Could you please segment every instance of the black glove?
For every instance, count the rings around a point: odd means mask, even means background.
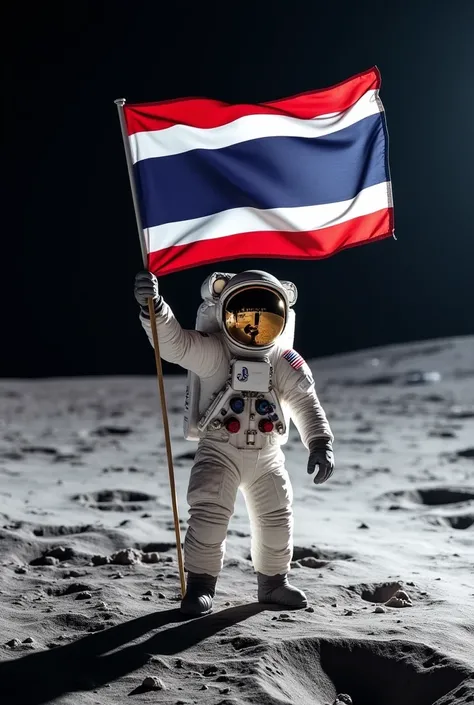
[[[161,306],[162,300],[158,288],[158,280],[154,274],[146,270],[139,271],[135,277],[134,290],[134,295],[141,308],[144,315],[147,315],[148,311],[148,299],[152,297],[154,304],[155,312],[158,312]]]
[[[307,470],[308,474],[312,474],[318,465],[319,470],[314,478],[314,484],[321,484],[330,478],[334,470],[334,457],[331,440],[323,438],[311,440],[309,444],[309,456]]]

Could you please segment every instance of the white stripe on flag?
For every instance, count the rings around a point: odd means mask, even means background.
[[[296,207],[262,210],[250,208],[231,209],[212,215],[189,220],[169,223],[145,229],[145,234],[149,252],[155,252],[176,245],[185,245],[194,242],[230,236],[241,233],[256,232],[283,231],[298,232],[315,230],[345,222],[354,218],[370,214],[389,207],[390,183],[384,182],[364,189],[352,200],[314,206]]]
[[[377,98],[377,89],[366,92],[353,106],[343,112],[309,119],[303,119],[277,115],[248,115],[216,128],[195,128],[180,124],[161,130],[136,133],[129,137],[133,163],[146,159],[174,155],[197,149],[219,149],[250,140],[268,137],[285,137],[318,138],[341,130],[367,117],[380,113],[382,108]]]

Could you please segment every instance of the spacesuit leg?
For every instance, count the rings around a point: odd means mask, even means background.
[[[292,553],[293,514],[291,505],[293,496],[290,480],[284,465],[284,456],[278,445],[260,451],[253,477],[249,472],[245,475],[242,485],[242,491],[244,495],[250,519],[252,532],[251,549],[252,560],[256,571],[271,576],[289,571]]]
[[[255,478],[243,483],[242,490],[244,494],[251,522],[252,536],[251,550],[253,563],[258,577],[258,600],[263,603],[274,603],[289,607],[299,608],[307,605],[306,596],[302,591],[289,584],[287,576],[290,569],[293,550],[293,520],[292,505],[293,493],[289,476],[284,465],[284,456],[280,448],[275,449],[271,447],[261,452],[256,469]]]
[[[228,523],[233,513],[237,492],[240,482],[240,470],[226,452],[226,444],[218,441],[205,442],[201,441],[190,476],[187,498],[189,506],[188,528],[184,544],[185,571],[195,574],[205,574],[216,577],[219,573],[223,564]]]

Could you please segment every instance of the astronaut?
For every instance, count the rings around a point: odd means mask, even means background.
[[[296,287],[288,282],[281,282],[269,273],[253,270],[234,275],[211,275],[204,284],[210,288],[216,328],[213,332],[182,329],[168,305],[159,294],[157,277],[145,270],[136,274],[134,294],[141,308],[140,321],[153,345],[148,310],[148,298],[153,298],[161,357],[186,369],[199,383],[198,401],[187,400],[186,422],[189,438],[193,438],[193,422],[198,446],[188,485],[189,520],[184,543],[184,557],[187,585],[180,612],[193,617],[211,612],[218,577],[223,565],[228,524],[233,512],[238,489],[243,493],[251,523],[251,557],[257,576],[259,601],[297,609],[308,605],[305,593],[287,581],[293,549],[292,489],[281,446],[287,441],[290,417],[298,429],[302,442],[309,451],[308,474],[318,469],[313,481],[318,485],[329,479],[334,470],[333,434],[317,395],[310,369],[296,351],[285,343],[285,333],[291,326],[292,305],[296,298]],[[190,419],[194,407],[196,419]]]

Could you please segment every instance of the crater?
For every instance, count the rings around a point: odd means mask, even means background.
[[[90,585],[75,582],[63,586],[55,588],[50,587],[46,591],[48,595],[57,596],[63,596],[77,593],[87,591],[94,590]]]
[[[474,499],[474,489],[464,488],[456,488],[440,487],[442,488],[420,489],[416,491],[420,503],[430,506],[436,506],[464,502]]]
[[[398,502],[400,506],[404,506],[416,504],[427,506],[441,506],[451,504],[457,504],[474,500],[474,488],[468,487],[433,487],[429,488],[418,488],[411,490],[401,490],[385,494],[380,498],[391,503]]]
[[[258,660],[258,666],[254,673],[253,684],[259,691],[259,699],[251,702],[269,702],[290,705],[297,703],[334,702],[337,695],[348,694],[355,705],[435,705],[442,699],[443,705],[456,705],[459,692],[474,693],[471,680],[473,674],[450,658],[422,644],[402,641],[293,639],[284,641],[266,651]]]
[[[154,543],[149,543],[138,546],[145,553],[150,553],[154,552],[161,553],[176,549],[176,543],[160,542],[152,542]]]
[[[470,447],[465,449],[457,451],[457,455],[458,457],[463,458],[474,459],[474,447]]]
[[[55,526],[48,525],[36,526],[33,530],[33,534],[38,537],[55,537],[69,535],[75,535],[84,533],[95,530],[92,525],[66,526],[62,525]],[[97,528],[102,528],[100,527],[94,527]]]
[[[442,518],[453,528],[459,530],[465,530],[469,528],[474,525],[474,513],[469,514],[463,514],[448,516]]]
[[[185,452],[178,455],[174,456],[174,459],[175,463],[179,464],[183,464],[194,461],[196,453],[192,451],[190,452]]]
[[[107,425],[96,427],[96,429],[91,434],[98,437],[124,436],[131,434],[133,430],[132,428],[125,426]]]

